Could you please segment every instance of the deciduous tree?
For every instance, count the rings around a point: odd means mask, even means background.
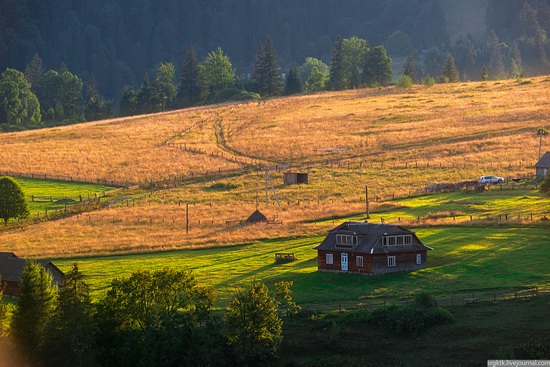
[[[213,99],[220,95],[223,90],[233,86],[235,79],[235,71],[228,57],[226,56],[221,48],[217,48],[216,50],[209,53],[201,65],[200,66],[200,74],[201,94],[204,99]]]
[[[23,192],[19,184],[12,178],[8,176],[2,176],[0,179],[0,216],[6,225],[10,218],[22,219],[28,217],[29,211],[27,201]]]
[[[267,365],[276,360],[282,339],[282,322],[277,313],[278,303],[269,293],[267,287],[261,283],[254,283],[245,291],[240,290],[236,292],[226,312],[225,317],[227,328],[227,338],[229,343],[232,348],[240,366],[256,366]]]
[[[40,105],[38,99],[31,90],[31,86],[22,73],[16,70],[7,68],[0,76],[0,122],[16,125],[20,125],[37,124],[41,122]]]
[[[364,76],[367,85],[377,84],[384,85],[391,83],[392,73],[392,60],[387,56],[385,48],[382,46],[376,46],[369,51],[366,57]]]

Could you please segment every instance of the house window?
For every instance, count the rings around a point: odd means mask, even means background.
[[[391,267],[396,266],[396,257],[394,256],[388,256],[388,267]]]
[[[326,254],[326,264],[333,264],[333,254]]]
[[[336,237],[336,244],[337,246],[350,247],[356,245],[357,245],[358,239],[357,241],[357,236],[347,235],[337,234]]]
[[[356,256],[356,266],[359,267],[363,267],[363,256]]]
[[[416,257],[416,264],[420,265],[422,262],[422,256],[421,254],[417,254]]]
[[[412,235],[395,235],[393,236],[384,236],[382,239],[382,245],[385,246],[405,245],[409,245],[412,244]]]

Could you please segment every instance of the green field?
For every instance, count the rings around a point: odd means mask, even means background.
[[[322,237],[299,238],[273,241],[265,241],[255,244],[230,247],[147,254],[90,258],[53,260],[65,272],[75,260],[87,277],[93,292],[96,297],[106,290],[113,278],[130,275],[134,271],[145,269],[153,270],[167,267],[177,269],[192,269],[200,283],[215,286],[218,296],[217,307],[225,306],[233,290],[256,280],[272,285],[275,281],[290,280],[294,282],[294,297],[298,303],[315,309],[334,310],[341,304],[351,307],[368,298],[382,296],[391,300],[407,297],[421,289],[436,295],[445,295],[452,292],[482,289],[509,289],[518,287],[547,285],[550,281],[550,269],[547,262],[549,252],[550,232],[547,228],[485,228],[436,227],[416,229],[418,236],[428,245],[435,249],[428,256],[429,268],[419,271],[379,276],[321,273],[317,272],[316,251],[311,249],[321,241]],[[280,265],[274,262],[275,252],[294,252],[299,261]]]
[[[31,215],[35,215],[38,213],[44,213],[46,210],[51,211],[65,208],[65,204],[70,205],[75,204],[80,202],[80,197],[84,200],[95,197],[95,195],[102,195],[106,192],[113,190],[113,187],[87,183],[34,179],[22,178],[15,178],[20,185],[27,199]],[[35,201],[31,201],[34,195]],[[66,201],[62,199],[71,199]]]

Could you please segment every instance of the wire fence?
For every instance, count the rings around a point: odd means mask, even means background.
[[[550,295],[550,286],[543,286],[539,287],[496,288],[492,289],[475,289],[458,291],[439,294],[431,294],[435,302],[434,306],[442,307],[457,306],[461,305],[468,306],[474,306],[481,303],[502,301],[506,300],[517,299],[515,300],[543,297]],[[338,310],[339,312],[354,311],[364,309],[371,309],[390,306],[392,305],[401,306],[411,305],[415,302],[413,296],[398,297],[386,296],[373,298],[367,297],[360,297],[359,299],[342,301],[326,306],[321,311],[331,311]]]

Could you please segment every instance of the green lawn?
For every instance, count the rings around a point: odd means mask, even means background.
[[[448,224],[452,224],[453,213],[458,219],[463,218],[477,220],[484,218],[488,215],[493,219],[501,215],[504,220],[506,213],[510,220],[516,220],[519,214],[524,219],[528,216],[533,215],[534,220],[540,220],[542,215],[546,215],[550,220],[550,197],[545,197],[537,191],[520,189],[516,190],[507,189],[503,190],[496,188],[489,191],[480,192],[474,191],[457,191],[439,194],[397,199],[392,202],[400,206],[399,207],[378,213],[371,213],[371,221],[376,222],[382,218],[387,222],[395,223],[399,220],[413,220],[417,218],[447,218]],[[365,215],[362,213],[351,217],[351,219],[364,220]]]
[[[31,215],[39,213],[44,213],[46,209],[47,211],[65,208],[65,202],[59,202],[60,199],[67,198],[74,200],[74,202],[67,202],[68,205],[80,202],[80,195],[83,200],[103,193],[113,189],[112,187],[87,183],[72,182],[48,180],[21,178],[15,178],[22,188],[29,204]],[[36,198],[35,202],[31,201],[33,196]],[[50,196],[52,199],[51,203],[49,200]]]
[[[382,296],[395,300],[421,290],[440,296],[452,292],[476,289],[507,289],[515,287],[546,285],[550,283],[550,270],[547,261],[549,255],[550,231],[546,228],[481,228],[438,227],[416,229],[417,233],[424,243],[434,248],[429,254],[429,268],[419,271],[379,276],[366,276],[317,272],[316,251],[312,250],[323,238],[318,237],[265,241],[255,244],[230,247],[147,254],[76,259],[53,260],[63,270],[68,270],[73,262],[77,261],[81,269],[88,277],[88,281],[96,297],[105,291],[114,277],[127,276],[140,269],[154,270],[166,267],[178,269],[191,269],[201,283],[215,286],[218,296],[217,306],[223,307],[234,289],[256,280],[271,285],[278,280],[290,280],[294,282],[294,298],[300,304],[319,309],[335,309],[341,303],[347,306],[355,305],[365,298]],[[274,263],[274,253],[283,251],[296,253],[298,261],[280,265]]]

